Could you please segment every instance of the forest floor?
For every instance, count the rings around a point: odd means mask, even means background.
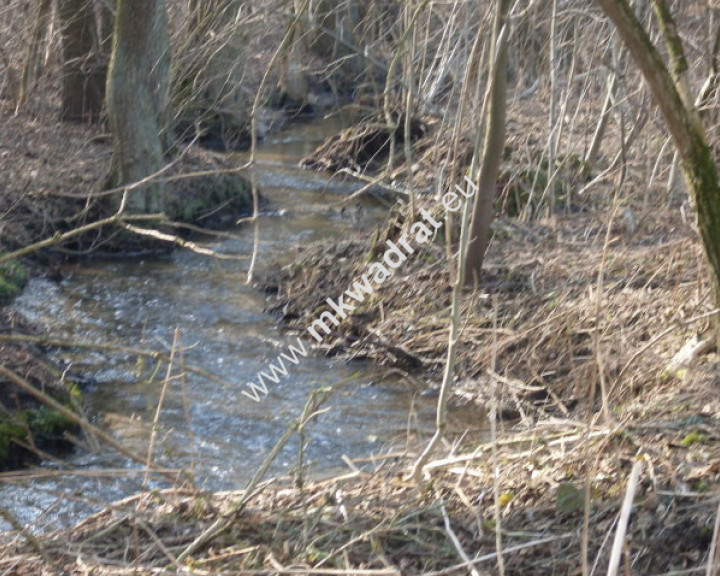
[[[450,436],[427,465],[420,485],[408,475],[428,437],[409,429],[407,444],[387,456],[347,462],[348,471],[326,479],[279,478],[260,483],[254,492],[209,493],[187,489],[152,490],[114,504],[70,529],[38,537],[24,528],[0,545],[0,573],[9,575],[66,574],[156,574],[169,571],[198,574],[430,574],[498,574],[500,558],[506,574],[578,574],[584,557],[592,570],[606,573],[621,506],[634,469],[639,471],[639,483],[631,488],[633,513],[621,551],[624,573],[652,575],[703,571],[716,533],[717,491],[720,474],[720,400],[717,394],[718,358],[705,353],[682,365],[671,361],[687,343],[702,339],[708,324],[710,305],[700,246],[682,195],[667,200],[630,168],[620,196],[613,202],[614,181],[605,180],[573,199],[572,209],[528,224],[507,216],[499,217],[479,288],[463,293],[461,328],[452,402],[477,405],[478,420],[497,410],[496,430],[483,438]],[[452,267],[441,236],[403,264],[364,305],[339,324],[322,351],[347,358],[372,358],[420,393],[439,386],[447,354]],[[59,128],[55,139],[39,130],[35,141],[0,142],[0,166],[9,183],[0,201],[6,216],[23,207],[23,219],[49,234],[58,218],[38,197],[60,198],[101,175],[110,153],[106,142],[82,128]],[[326,298],[339,296],[376,258],[386,239],[396,239],[411,224],[395,209],[374,239],[360,237],[302,248],[295,262],[264,281],[269,307],[283,317],[290,329],[303,330],[321,311]],[[37,237],[7,218],[1,236],[28,243]],[[439,203],[428,195],[417,202],[440,219]],[[529,131],[518,111],[510,141]],[[71,147],[65,130],[77,131]],[[85,149],[82,158],[65,152]]]
[[[700,245],[683,193],[667,196],[658,184],[650,190],[640,171],[629,170],[620,194],[614,201],[615,181],[598,181],[589,192],[574,198],[574,208],[528,224],[506,216],[494,221],[494,236],[477,290],[464,290],[451,404],[475,404],[479,415],[497,413],[499,430],[494,441],[450,435],[446,455],[430,465],[430,486],[415,492],[401,480],[422,444],[408,444],[404,462],[383,465],[366,480],[378,490],[387,482],[387,469],[394,470],[394,486],[408,491],[403,504],[414,498],[415,512],[435,505],[434,526],[442,535],[444,559],[439,549],[413,562],[405,546],[391,554],[385,546],[372,565],[407,572],[446,574],[467,571],[460,548],[489,574],[497,571],[495,528],[499,524],[507,574],[579,574],[585,537],[589,564],[606,570],[623,497],[634,465],[640,466],[640,483],[633,491],[634,512],[622,550],[625,573],[662,574],[704,567],[716,532],[717,490],[720,477],[720,401],[717,395],[719,361],[706,338],[711,307]],[[379,288],[333,329],[321,344],[326,353],[352,359],[371,358],[405,380],[417,393],[439,387],[447,357],[454,264],[449,265],[442,230],[434,242],[411,256]],[[292,327],[302,332],[327,308],[326,298],[336,299],[381,257],[387,239],[396,241],[411,226],[398,210],[372,240],[361,238],[301,249],[293,263],[266,280],[270,306]],[[444,214],[437,199],[423,197],[418,203],[441,222]],[[428,538],[419,530],[411,533],[420,548],[433,549]],[[409,511],[388,510],[382,518],[391,524]],[[360,481],[357,496],[373,491]],[[447,505],[450,522],[445,524],[443,505]],[[459,547],[448,526],[455,526]]]

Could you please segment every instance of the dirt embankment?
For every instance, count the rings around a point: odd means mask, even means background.
[[[0,114],[4,127],[4,135],[0,142],[0,169],[6,178],[0,200],[3,217],[0,221],[0,248],[6,251],[28,246],[35,242],[72,230],[114,213],[118,204],[120,191],[107,195],[104,190],[112,154],[110,137],[98,126],[86,126],[55,121],[49,116],[34,118],[28,114],[16,115],[5,105],[0,107]],[[158,177],[167,180],[168,191],[167,212],[168,224],[159,223],[163,229],[182,233],[183,229],[171,223],[190,224],[210,228],[229,223],[249,211],[251,202],[250,190],[246,180],[234,170],[238,166],[225,157],[196,148],[182,149],[179,156],[173,159],[170,168]],[[121,252],[129,248],[114,228],[94,230],[65,242],[60,246],[33,255],[37,258],[91,257],[108,252]]]
[[[511,123],[507,175],[498,191],[499,217],[478,289],[465,291],[462,298],[462,326],[453,381],[453,402],[477,404],[479,417],[497,410],[502,431],[499,441],[482,447],[467,439],[458,449],[467,456],[447,459],[464,494],[460,500],[477,503],[481,524],[495,521],[491,511],[500,506],[506,547],[518,546],[518,555],[508,555],[517,574],[571,573],[580,563],[582,531],[589,536],[589,557],[606,563],[614,522],[633,465],[639,461],[642,480],[635,493],[636,508],[629,530],[627,555],[639,575],[688,568],[707,554],[712,540],[715,509],[713,493],[720,485],[720,403],[715,392],[718,362],[713,354],[678,363],[676,355],[684,346],[703,339],[712,307],[697,234],[688,223],[682,197],[653,194],[641,169],[629,171],[621,204],[613,204],[614,182],[602,179],[583,189],[592,176],[581,163],[568,158],[551,193],[557,194],[558,213],[530,224],[507,216],[523,211],[530,183],[547,176],[525,171],[517,155],[533,156],[526,144],[533,139],[532,120],[516,113]],[[446,361],[452,281],[455,266],[443,227],[430,243],[414,254],[352,311],[324,339],[319,351],[348,358],[369,358],[392,369],[417,390],[439,386]],[[382,256],[387,240],[396,241],[412,227],[404,211],[396,211],[372,239],[359,238],[302,249],[293,264],[267,277],[268,308],[302,332],[348,289]],[[418,206],[443,221],[439,199],[421,195]],[[418,181],[433,171],[429,149],[419,156]],[[346,136],[319,150],[337,162],[339,142],[353,140]],[[534,534],[537,543],[524,546],[507,535]],[[498,477],[487,459],[491,445],[497,448]],[[583,529],[583,512],[588,494],[589,525]],[[462,481],[468,473],[477,480],[471,489]],[[497,498],[492,497],[494,481],[500,486]]]

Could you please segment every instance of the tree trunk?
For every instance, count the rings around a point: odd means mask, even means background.
[[[38,6],[38,13],[34,25],[29,47],[23,69],[16,106],[16,110],[22,109],[29,97],[41,68],[41,55],[43,40],[47,32],[49,18],[51,11],[51,0],[42,0]]]
[[[684,55],[667,7],[664,2],[654,1],[673,66],[672,75],[626,0],[596,0],[615,25],[618,32],[641,71],[660,109],[680,156],[681,164],[696,208],[698,225],[713,287],[715,307],[720,307],[720,191],[717,168],[701,120],[692,103],[685,84]],[[716,341],[720,344],[720,322],[715,320]]]
[[[285,56],[280,76],[280,87],[289,104],[301,108],[307,104],[309,92],[305,63],[307,58],[306,37],[306,25],[301,17],[291,25],[293,26],[291,43]],[[302,0],[294,0],[293,3],[295,16],[299,16],[304,7]]]
[[[479,174],[478,189],[474,201],[466,260],[466,282],[471,283],[479,278],[490,239],[490,227],[494,213],[494,204],[496,197],[497,177],[504,150],[506,129],[507,64],[508,60],[507,49],[509,32],[506,26],[506,16],[511,3],[509,0],[498,0],[493,30],[493,37],[497,52],[493,53],[490,79],[491,83],[482,163]]]
[[[98,23],[98,40],[99,46],[97,48],[101,64],[106,69],[111,57],[113,33],[114,33],[115,16],[114,11],[114,0],[94,0]]]
[[[69,121],[84,122],[97,122],[102,110],[104,100],[105,70],[100,64],[97,52],[98,41],[95,15],[91,0],[59,0],[59,11],[62,27],[63,78],[61,119]]]
[[[170,50],[169,43],[168,18],[163,0],[118,0],[112,56],[108,76],[107,98],[108,114],[114,145],[112,174],[109,182],[113,186],[127,185],[141,181],[159,171],[164,165],[163,149],[161,136],[168,100]],[[133,190],[128,199],[127,210],[133,213],[154,213],[165,209],[165,192],[162,183],[151,182]]]

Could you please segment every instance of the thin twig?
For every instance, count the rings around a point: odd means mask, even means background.
[[[717,508],[712,539],[710,549],[708,553],[708,558],[706,576],[716,576],[717,572],[716,554],[718,542],[718,538],[720,538],[720,502]]]
[[[633,501],[643,463],[639,458],[634,463],[622,505],[615,538],[612,549],[608,570],[608,576],[617,576],[622,552],[631,512],[632,510]]]
[[[300,426],[305,424],[308,418],[313,416],[318,405],[324,402],[331,390],[327,388],[321,388],[312,392],[306,404],[302,415],[290,424],[283,435],[275,444],[247,486],[240,501],[233,506],[230,511],[221,516],[197,537],[178,557],[178,562],[182,562],[227,529],[234,521],[237,515],[256,494],[258,486],[272,463],[277,457],[289,440],[293,436]]]
[[[506,555],[515,552],[561,540],[575,537],[575,533],[568,533],[556,535],[507,548],[503,551]],[[425,572],[422,576],[446,576],[460,570],[467,570],[468,566],[464,563],[451,566],[441,570],[429,572]],[[493,552],[474,559],[471,563],[474,566],[492,560],[496,559],[498,552]]]
[[[444,502],[440,499],[440,508],[443,518],[446,532],[458,554],[468,567],[469,570],[472,576],[481,576],[473,565],[471,560],[464,550],[457,536],[452,528],[450,521]]]
[[[9,523],[15,531],[22,535],[34,551],[50,566],[54,566],[55,564],[36,536],[26,529],[22,524],[10,511],[0,504],[0,517]]]

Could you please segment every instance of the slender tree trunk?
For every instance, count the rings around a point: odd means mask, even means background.
[[[118,0],[112,56],[108,76],[107,101],[110,126],[113,136],[113,164],[110,185],[117,186],[138,182],[159,171],[164,165],[163,149],[161,137],[168,100],[170,51],[169,44],[168,19],[163,0]],[[165,207],[165,191],[162,184],[154,182],[133,190],[128,200],[127,209],[134,213],[151,213],[163,211]]]
[[[493,30],[494,46],[491,68],[489,104],[483,151],[483,158],[479,173],[478,192],[475,196],[466,259],[467,276],[466,280],[469,284],[479,277],[490,240],[490,227],[494,213],[494,202],[496,198],[497,177],[505,145],[506,123],[507,63],[507,43],[509,32],[506,26],[506,16],[511,4],[510,0],[498,0]]]
[[[68,121],[91,122],[97,121],[102,110],[104,100],[105,70],[99,63],[97,49],[98,45],[96,20],[92,2],[88,0],[59,0],[59,13],[62,24],[63,76],[62,105],[61,118]]]
[[[30,93],[32,90],[41,67],[41,55],[43,39],[47,31],[49,18],[51,11],[51,0],[41,0],[38,6],[38,13],[35,22],[27,54],[22,73],[17,101],[17,110],[21,109],[27,101]]]
[[[709,268],[710,278],[713,285],[715,306],[720,306],[720,189],[715,161],[699,116],[687,91],[686,78],[686,65],[683,49],[665,2],[653,0],[671,60],[672,74],[668,68],[626,0],[596,0],[615,25],[618,32],[641,71],[660,109],[677,149],[685,176],[696,207],[698,226]],[[715,321],[716,339],[720,345],[720,322]]]
[[[293,36],[281,70],[280,87],[289,100],[301,107],[307,103],[309,92],[305,63],[307,51],[305,34],[306,26],[301,18],[293,24],[294,28],[292,32]],[[293,0],[294,12],[296,16],[306,9],[302,0]]]
[[[617,72],[611,70],[606,96],[600,113],[600,117],[594,133],[588,150],[585,156],[583,169],[589,174],[595,166],[600,149],[611,114],[611,108],[617,84]]]
[[[98,52],[101,63],[106,69],[111,57],[113,33],[114,33],[115,15],[112,6],[114,4],[113,0],[95,0],[95,5],[98,23]]]

